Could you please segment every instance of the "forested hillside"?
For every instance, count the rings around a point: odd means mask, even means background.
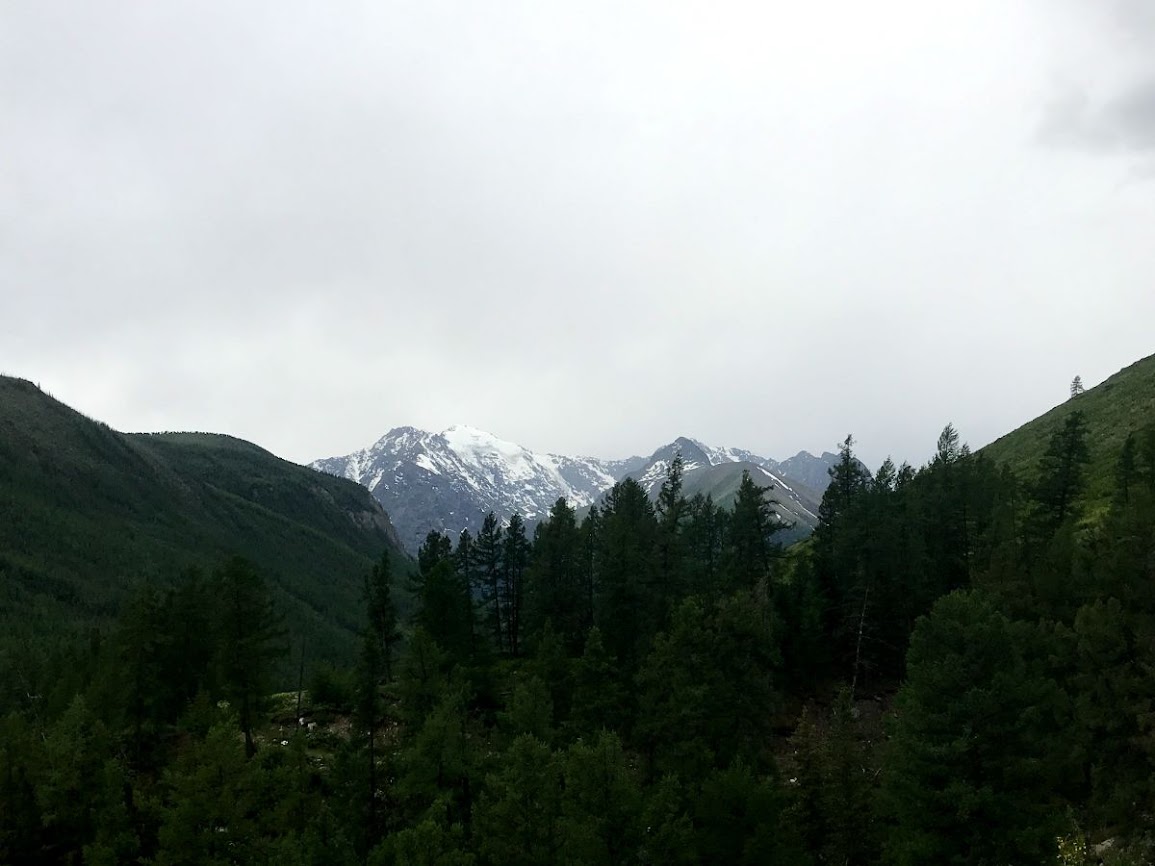
[[[475,534],[427,534],[413,576],[400,573],[387,557],[359,575],[361,639],[342,664],[317,666],[299,691],[269,696],[269,671],[290,655],[297,635],[279,619],[263,566],[232,558],[162,594],[139,589],[115,624],[38,669],[21,669],[0,740],[0,862],[496,864],[1142,864],[1155,852],[1155,751],[1150,744],[1155,658],[1155,425],[1136,426],[1105,456],[1077,402],[1032,459],[1013,470],[969,449],[948,424],[928,465],[863,468],[846,437],[810,540],[784,551],[778,543],[782,528],[750,474],[741,478],[732,509],[684,492],[681,461],[673,460],[655,503],[634,480],[621,481],[582,522],[562,499],[530,536],[518,517],[503,527],[492,514]],[[1089,522],[1094,466],[1110,466],[1106,507]],[[401,590],[414,596],[410,614],[397,610]]]
[[[108,624],[139,583],[169,586],[188,568],[211,568],[229,556],[242,555],[260,563],[269,575],[273,596],[295,631],[312,637],[315,648],[330,656],[347,654],[358,626],[361,573],[388,548],[403,558],[387,516],[362,487],[285,462],[247,442],[213,434],[125,435],[83,416],[22,380],[2,377],[0,381],[0,625],[6,645],[25,638],[36,642],[73,627]]]

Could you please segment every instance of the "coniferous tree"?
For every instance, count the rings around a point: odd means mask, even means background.
[[[152,585],[145,585],[133,597],[122,612],[115,638],[117,648],[118,666],[123,682],[122,691],[128,723],[132,732],[131,737],[133,759],[138,765],[144,755],[146,733],[155,733],[157,725],[164,720],[162,716],[163,708],[158,705],[163,693],[161,663],[162,659],[161,646],[164,637],[160,598]]]
[[[76,696],[68,709],[46,732],[43,750],[45,765],[43,775],[37,787],[37,797],[43,821],[44,837],[49,846],[48,859],[79,860],[79,851],[94,840],[97,828],[95,822],[105,792],[103,782],[106,764],[113,756],[113,741],[107,729],[94,715],[82,696]]]
[[[530,673],[527,678],[515,684],[507,704],[507,710],[499,716],[504,726],[515,736],[528,734],[547,744],[554,740],[553,703],[550,689],[537,673]]]
[[[472,602],[467,584],[451,558],[445,558],[438,561],[425,575],[418,602],[416,621],[448,655],[455,664],[465,664],[471,659],[473,647]]]
[[[1146,426],[1140,433],[1137,452],[1138,472],[1145,479],[1148,492],[1155,494],[1155,423]]]
[[[888,457],[880,467],[854,507],[854,519],[858,526],[860,545],[854,570],[844,585],[844,604],[847,616],[844,627],[853,644],[849,675],[851,695],[868,686],[872,677],[889,680],[900,675],[908,631],[916,615],[921,613],[909,587],[903,585],[902,557],[907,547],[897,489],[897,471]]]
[[[645,832],[639,824],[642,808],[640,786],[618,736],[610,731],[602,731],[589,741],[579,740],[570,746],[564,757],[564,780],[562,806],[567,850],[577,862],[607,866],[632,862]]]
[[[479,580],[478,559],[473,538],[468,529],[464,529],[459,535],[457,546],[454,551],[453,558],[459,585],[463,591],[465,611],[469,624],[469,649],[471,656],[476,656],[478,649],[476,622],[476,607],[474,599],[474,589]]]
[[[506,645],[511,655],[518,656],[521,650],[525,587],[525,574],[529,559],[530,546],[525,534],[525,525],[520,515],[513,514],[506,529],[502,548],[501,597],[504,607],[507,638]]]
[[[399,759],[401,776],[398,781],[398,791],[420,813],[445,808],[449,825],[460,824],[469,836],[477,784],[482,775],[481,759],[477,747],[478,734],[468,714],[466,696],[459,687],[450,687],[441,694],[437,704],[415,729]]]
[[[1128,434],[1120,453],[1116,466],[1115,474],[1116,490],[1115,494],[1116,500],[1124,504],[1129,502],[1131,488],[1135,478],[1137,465],[1136,454],[1137,450],[1135,434],[1133,432]]]
[[[447,687],[449,662],[448,655],[422,626],[418,625],[413,632],[399,666],[399,677],[397,687],[400,699],[399,706],[405,722],[412,728],[417,726],[434,708]]]
[[[569,651],[576,651],[580,646],[589,623],[588,598],[581,584],[580,536],[573,509],[560,497],[551,509],[548,520],[537,526],[527,578],[527,605],[532,629],[538,633],[549,620]]]
[[[895,863],[1039,863],[1054,859],[1055,838],[1064,824],[1064,807],[1058,795],[1071,772],[1071,744],[1063,740],[1066,706],[1062,691],[1045,669],[1050,649],[1034,626],[1010,621],[980,594],[956,592],[940,600],[914,631],[908,656],[908,677],[897,700],[897,716],[885,776],[887,797],[896,825],[888,840],[889,856]]]
[[[453,554],[453,545],[449,536],[435,530],[431,530],[419,548],[418,553],[418,569],[421,575],[427,574],[442,560],[450,559]]]
[[[624,728],[629,707],[629,698],[621,682],[618,667],[604,645],[600,630],[595,626],[589,633],[583,654],[573,665],[574,688],[572,718],[575,726],[579,732],[591,735],[602,729],[621,732]]]
[[[628,478],[613,487],[606,495],[601,509],[598,557],[598,584],[596,620],[608,650],[627,669],[634,665],[642,648],[661,625],[667,600],[672,594],[665,581],[668,575],[660,573],[656,554],[658,525],[653,506],[644,489],[633,479]],[[585,636],[583,632],[576,648],[580,648]]]
[[[560,725],[568,721],[572,702],[573,685],[571,660],[563,637],[553,629],[552,621],[547,620],[537,637],[533,657],[528,667],[530,674],[536,677],[547,686],[554,720]]]
[[[934,576],[934,587],[930,590],[934,597],[967,585],[971,577],[972,523],[972,467],[974,462],[968,446],[959,444],[959,435],[952,424],[948,424],[939,436],[935,456],[920,478],[924,525],[922,531],[925,541],[926,567]]]
[[[363,849],[367,851],[379,841],[381,824],[380,819],[378,769],[378,730],[383,709],[379,685],[384,674],[384,668],[380,637],[372,626],[364,634],[357,672],[357,683],[354,725],[364,738],[364,750],[366,766],[366,786],[363,799],[364,842]]]
[[[831,710],[825,714],[824,724],[818,724],[813,706],[806,709],[792,740],[796,777],[790,814],[809,850],[819,855],[821,861],[851,865],[874,863],[877,858],[874,812],[874,777],[867,749],[859,734],[850,689],[842,688],[839,692]]]
[[[690,500],[687,507],[688,517],[685,529],[685,545],[689,556],[687,586],[687,593],[712,597],[720,591],[720,575],[724,554],[728,514],[716,505],[711,496],[698,493]]]
[[[578,528],[579,536],[579,585],[584,598],[584,610],[589,619],[584,626],[589,629],[595,615],[597,605],[596,598],[602,529],[602,518],[600,510],[596,504],[590,506],[589,512]]]
[[[397,622],[397,611],[392,596],[390,555],[386,552],[372,568],[366,579],[365,592],[368,618],[373,639],[377,642],[379,659],[385,681],[392,680],[394,648],[400,639]]]
[[[504,602],[501,591],[502,565],[502,532],[494,513],[490,512],[485,518],[476,539],[477,577],[477,590],[485,611],[485,616],[491,630],[494,647],[501,653],[506,648],[507,638],[506,622],[503,613]]]
[[[683,494],[684,464],[680,450],[671,462],[659,491],[655,510],[658,520],[657,549],[657,568],[666,587],[666,605],[673,604],[690,591],[685,533],[689,515],[689,503]]]
[[[205,739],[196,741],[180,753],[165,777],[158,835],[158,851],[154,862],[160,866],[222,866],[233,863],[262,862],[269,850],[262,824],[269,816],[258,807],[263,799],[266,776],[258,761],[246,759],[247,753],[235,736],[236,720],[224,720],[213,725]]]
[[[246,754],[251,757],[256,750],[253,732],[266,696],[272,663],[283,651],[284,634],[281,617],[277,613],[263,578],[251,562],[238,557],[229,561],[215,574],[214,587],[218,602],[217,644],[216,663],[223,692],[235,710],[237,720],[244,735]]]
[[[805,866],[809,859],[793,837],[792,828],[784,818],[785,799],[772,777],[757,774],[744,762],[736,761],[729,766],[714,771],[704,777],[694,806],[698,862],[735,864],[739,866]]]
[[[824,494],[819,513],[820,525],[824,527],[832,527],[837,525],[839,518],[848,513],[860,494],[865,490],[869,480],[869,475],[854,455],[853,451],[854,439],[850,434],[839,446],[839,458],[837,463],[829,469],[830,482]]]
[[[199,694],[214,689],[213,661],[215,648],[214,609],[218,601],[213,591],[213,587],[201,571],[194,569],[184,572],[176,586],[167,593],[161,612],[163,639],[158,647],[164,705],[164,716],[168,721],[176,720],[187,711]]]
[[[43,834],[43,818],[36,794],[37,771],[44,763],[42,742],[22,715],[12,714],[5,718],[0,718],[0,862],[17,864],[22,863],[35,863],[44,843]]]
[[[699,862],[695,848],[694,830],[687,801],[686,791],[680,780],[673,776],[666,776],[644,790],[645,800],[640,823],[646,828],[637,858],[643,863],[666,864],[670,866],[688,866]]]
[[[425,595],[425,585],[429,576],[440,563],[449,562],[452,568],[456,568],[453,556],[453,544],[449,536],[436,530],[431,530],[418,549],[417,559],[418,569],[410,576],[410,589],[414,597],[419,601]],[[420,610],[415,610],[412,615],[415,620],[420,618]]]
[[[858,670],[857,653],[864,609],[869,607],[869,579],[864,569],[863,556],[865,532],[861,506],[870,484],[870,476],[852,452],[853,439],[849,434],[839,449],[839,461],[829,471],[831,481],[824,494],[819,510],[819,523],[814,532],[815,575],[818,594],[826,600],[826,632],[833,638],[835,662],[851,679]]]
[[[1075,411],[1068,416],[1062,428],[1051,436],[1047,450],[1040,461],[1034,491],[1038,535],[1037,540],[1043,542],[1058,529],[1060,525],[1074,514],[1076,498],[1082,489],[1085,466],[1090,459],[1086,439],[1086,423],[1082,411]]]
[[[705,609],[694,597],[686,600],[675,610],[668,631],[657,636],[637,675],[638,713],[634,737],[646,756],[652,774],[674,773],[685,779],[698,778],[711,767],[723,766],[740,757],[753,767],[766,765],[771,717],[776,701],[773,674],[778,662],[770,602],[763,592],[739,592]]]
[[[777,516],[764,496],[770,488],[757,485],[752,479],[748,470],[744,470],[729,523],[728,563],[732,588],[751,590],[761,581],[769,578],[771,561],[778,551],[772,539],[774,534],[786,527]]]
[[[562,831],[562,768],[549,747],[531,735],[523,734],[515,739],[503,755],[498,770],[487,777],[487,788],[478,805],[477,828],[481,851],[487,862],[526,866],[546,866],[563,862],[562,853],[566,840]]]

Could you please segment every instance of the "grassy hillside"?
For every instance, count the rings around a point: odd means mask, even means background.
[[[360,622],[361,580],[373,560],[392,549],[398,570],[407,566],[388,518],[364,487],[284,461],[250,443],[215,434],[123,434],[81,415],[23,380],[0,377],[0,630],[33,634],[108,621],[135,584],[148,579],[165,585],[190,566],[210,567],[236,553],[254,559],[268,578],[291,631],[308,636],[313,647],[335,654],[346,651]]]
[[[1007,464],[1024,480],[1033,478],[1038,461],[1045,451],[1051,436],[1060,429],[1069,414],[1077,410],[1084,412],[1087,423],[1087,439],[1091,460],[1088,470],[1087,501],[1091,515],[1105,507],[1111,496],[1114,467],[1127,435],[1155,422],[1155,354],[1124,368],[1099,385],[1064,403],[981,449],[982,453],[998,463]]]

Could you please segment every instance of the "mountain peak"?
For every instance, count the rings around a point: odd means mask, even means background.
[[[437,433],[406,426],[393,428],[372,447],[349,455],[314,461],[312,467],[354,480],[369,488],[386,509],[408,548],[415,550],[431,528],[455,535],[466,528],[475,533],[490,510],[503,520],[516,512],[529,521],[543,518],[558,498],[564,498],[575,508],[591,504],[618,481],[630,476],[648,488],[661,482],[676,454],[681,453],[686,474],[719,466],[752,465],[768,472],[778,472],[777,462],[740,449],[715,447],[684,435],[656,450],[650,457],[615,460],[537,453],[472,425],[456,423]]]
[[[371,448],[345,456],[318,460],[312,467],[355,480],[370,489],[379,501],[393,509],[391,516],[407,547],[414,551],[431,528],[455,535],[465,528],[475,532],[491,510],[504,519],[517,512],[529,521],[541,517],[562,496],[575,506],[586,505],[616,481],[616,465],[610,461],[540,454],[468,424],[455,424],[436,434],[410,427],[395,427]]]
[[[452,434],[450,435],[471,436],[478,438],[496,440],[500,438],[489,432],[468,424],[454,424],[441,431],[441,435]]]

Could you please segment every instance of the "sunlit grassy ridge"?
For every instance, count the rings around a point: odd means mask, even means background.
[[[1087,424],[1087,442],[1090,454],[1085,499],[1090,514],[1101,512],[1109,502],[1114,484],[1114,470],[1127,435],[1155,422],[1155,354],[1136,362],[1113,375],[1102,383],[1067,401],[1004,436],[982,449],[982,453],[997,462],[1009,465],[1024,481],[1033,479],[1039,458],[1044,454],[1051,436],[1058,431],[1072,412],[1083,411]]]

